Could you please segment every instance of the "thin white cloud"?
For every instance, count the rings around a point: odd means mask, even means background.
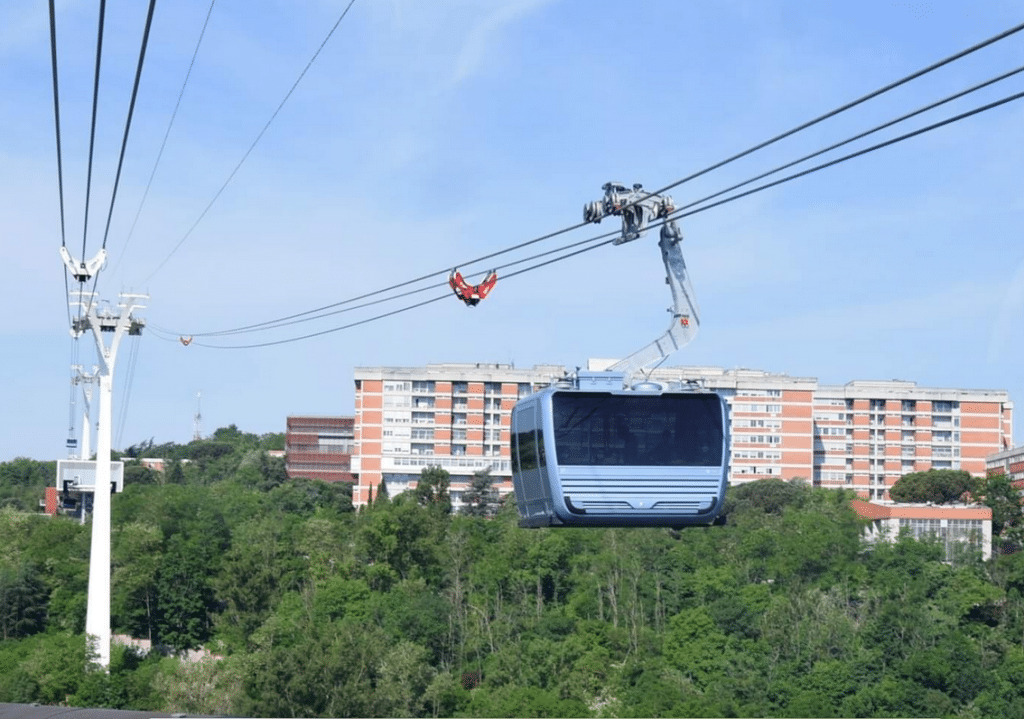
[[[1000,307],[992,324],[989,338],[987,359],[990,364],[1001,361],[1007,347],[1008,340],[1024,326],[1024,257],[1018,264],[1005,290]]]
[[[551,2],[551,0],[517,0],[498,5],[471,28],[462,45],[456,60],[453,73],[448,83],[450,87],[456,86],[478,72],[482,68],[493,45],[502,31],[514,24],[530,13]]]

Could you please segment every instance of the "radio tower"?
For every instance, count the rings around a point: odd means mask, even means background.
[[[194,434],[193,438],[196,442],[201,439],[201,424],[202,420],[201,409],[201,391],[197,393],[197,408],[196,413],[194,416]]]

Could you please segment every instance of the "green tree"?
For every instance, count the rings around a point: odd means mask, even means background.
[[[754,510],[765,513],[780,515],[786,506],[795,505],[799,506],[808,490],[805,484],[788,482],[778,479],[769,478],[729,487],[726,494],[724,514]]]
[[[968,471],[947,469],[933,469],[922,472],[909,473],[901,477],[890,489],[890,495],[896,502],[920,502],[945,503],[956,502],[966,493],[974,494],[978,490],[979,482]]]
[[[984,478],[977,489],[981,502],[992,509],[992,526],[993,542],[996,546],[996,553],[1018,551],[1024,544],[1024,522],[1022,522],[1022,499],[1019,492],[1013,485],[1009,477],[1001,472]]]
[[[493,517],[497,512],[500,506],[500,502],[497,490],[494,486],[494,479],[490,473],[490,467],[475,472],[472,476],[470,486],[463,493],[463,504],[462,513],[470,516],[483,517]]]
[[[156,578],[158,597],[158,612],[156,623],[159,641],[180,650],[195,648],[204,642],[209,637],[213,604],[213,593],[208,581],[212,570],[210,552],[195,539],[188,540],[182,535],[176,535],[169,541]]]
[[[450,476],[447,471],[438,466],[425,467],[422,471],[413,495],[421,506],[429,506],[444,514],[451,514],[451,504],[449,494]]]
[[[153,640],[158,616],[158,587],[157,578],[162,559],[163,537],[158,527],[154,524],[142,522],[132,522],[117,525],[112,544],[113,563],[111,612],[113,625],[133,637],[143,637]]]
[[[24,562],[18,566],[0,565],[0,633],[4,640],[27,636],[43,630],[47,613],[48,593],[36,567],[32,563]]]

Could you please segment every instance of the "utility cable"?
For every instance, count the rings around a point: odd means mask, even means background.
[[[200,47],[212,13],[216,0],[212,0],[203,26],[200,33],[190,64],[180,91],[179,96],[163,138],[162,143],[132,224],[126,238],[124,247],[114,268],[116,270],[125,254],[129,243],[133,235],[142,210],[144,206],[167,143],[171,129],[174,123]]]
[[[649,225],[648,229],[660,226],[675,219],[691,216],[810,174],[959,121],[1024,97],[1024,92],[1020,92],[888,140],[780,179],[723,199],[711,204],[684,212],[676,211],[664,220]],[[448,294],[356,322],[310,334],[263,343],[233,346],[213,345],[197,342],[193,343],[203,347],[219,349],[249,349],[283,344],[316,337],[361,325],[420,307],[447,298]],[[614,238],[599,244],[558,257],[504,276],[507,279],[600,247],[614,242]],[[618,232],[608,234],[618,235]]]
[[[203,211],[181,239],[164,259],[143,282],[146,283],[166,264],[188,238],[206,215],[231,181],[242,165],[258,143],[312,65],[346,15],[356,0],[350,0],[345,9],[326,37],[293,84],[256,138]]]

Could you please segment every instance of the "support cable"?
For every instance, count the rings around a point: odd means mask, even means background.
[[[724,160],[672,183],[654,192],[646,193],[644,197],[662,193],[743,157],[854,107],[959,59],[976,51],[1016,33],[1024,29],[1024,22],[1016,26],[928,66],[820,116]],[[450,268],[435,272],[364,295],[299,313],[252,325],[226,330],[221,333],[206,333],[210,334],[223,334],[265,326],[272,326],[285,321],[313,314],[345,304],[355,302],[373,295],[404,287],[447,272]],[[580,228],[588,223],[584,222],[537,238],[521,244],[462,263],[462,265],[470,264],[518,249],[525,246]],[[165,264],[181,245],[203,217],[226,186],[226,182],[195,223],[163,262],[147,277],[147,281]],[[640,198],[631,205],[644,199]],[[345,11],[347,13],[351,1]],[[234,171],[228,181],[233,177]]]
[[[352,305],[320,314],[296,318],[288,318],[235,329],[210,332],[187,333],[177,332],[157,326],[162,331],[173,336],[208,337],[223,336],[269,330],[315,320],[380,304],[416,294],[449,286],[446,281],[411,290],[387,297],[356,305]],[[566,245],[498,266],[492,269],[498,271],[536,259],[621,233],[616,231]],[[366,297],[382,293],[384,290],[364,295]],[[348,300],[344,303],[336,303],[340,305],[356,300]],[[146,326],[152,328],[154,324],[150,323]],[[513,275],[503,275],[504,278]]]
[[[86,242],[88,226],[88,217],[90,201],[92,172],[94,152],[96,122],[99,86],[102,50],[102,45],[105,9],[106,0],[100,0],[99,7],[99,16],[97,40],[94,87],[90,136],[84,218],[82,254],[83,262],[86,255]]]
[[[127,249],[146,201],[167,143],[171,129],[174,123],[200,47],[214,7],[216,0],[212,0],[203,26],[200,33],[190,64],[180,91],[179,96],[164,135],[159,151],[137,211],[127,236],[120,256],[114,268],[116,270]]]
[[[698,208],[687,211],[678,210],[669,216],[672,219],[692,216],[701,212],[782,184],[849,160],[889,146],[1011,102],[1024,98],[1024,92],[1019,92],[971,110],[868,147],[777,180]],[[712,195],[688,206],[702,202],[717,195]],[[657,222],[648,227],[659,226],[665,222]]]
[[[1020,73],[1024,71],[1024,65],[1006,72],[934,102],[863,132],[804,156],[791,162],[778,166],[771,170],[695,201],[676,208],[676,212],[690,208],[784,170],[892,126],[918,115]]]
[[[66,235],[65,208],[63,188],[61,135],[60,128],[58,73],[56,30],[55,0],[49,0],[50,42],[51,50],[55,127],[59,201],[62,247],[66,247]],[[69,296],[70,290],[67,266],[64,270],[65,295]],[[69,327],[72,321],[69,303],[66,308]]]
[[[201,337],[221,336],[273,329],[359,309],[445,286],[444,282],[409,291],[381,299],[356,305],[351,304],[364,299],[428,279],[444,272],[443,270],[319,308],[276,319],[221,331],[173,334]],[[850,137],[710,195],[677,208],[676,213],[690,208],[808,160],[887,128],[1024,71],[1024,65],[989,79]],[[617,230],[496,267],[497,271],[537,258],[583,244],[618,235]],[[567,231],[560,231],[471,260],[456,264],[461,267],[516,250]],[[582,223],[570,229],[576,229],[590,223]],[[352,305],[343,309],[332,309],[345,305]]]
[[[133,382],[137,360],[141,343],[136,336],[133,340],[129,356],[128,369],[128,373],[125,387],[124,398],[121,405],[118,422],[118,428],[114,445],[116,447],[120,447],[127,420]]]
[[[62,241],[62,247],[66,247],[65,216],[62,170],[62,157],[60,123],[59,106],[58,71],[55,9],[55,0],[49,0],[50,37],[51,51],[55,126],[59,199]]]
[[[1024,92],[1020,92],[921,128],[780,179],[725,198],[714,203],[686,211],[674,211],[664,220],[648,225],[647,230],[660,226],[675,219],[691,216],[813,173],[948,125],[1019,99],[1024,98]],[[283,344],[320,336],[368,323],[417,308],[447,298],[447,294],[356,322],[310,334],[262,343],[232,346],[214,345],[198,342],[192,343],[203,347],[221,349],[249,349]],[[613,238],[605,242],[570,253],[506,275],[507,279],[612,243]],[[618,236],[621,232],[609,233]]]
[[[932,64],[837,108],[726,159],[647,194],[630,204],[634,204],[654,195],[658,195],[759,150],[874,98],[990,45],[1002,40],[1024,29],[1024,22]]]
[[[450,293],[445,294],[366,319],[306,335],[261,343],[246,345],[232,346],[214,345],[198,342],[192,343],[203,347],[219,349],[249,349],[283,344],[316,337],[351,328],[422,307],[429,304],[451,298]],[[506,279],[549,265],[612,243],[614,237],[603,242],[554,258],[506,275]]]
[[[106,248],[107,241],[114,207],[130,131],[139,86],[155,7],[156,0],[150,0],[142,41],[139,58],[128,111],[111,199],[103,240],[102,249]]]
[[[203,211],[167,256],[144,280],[144,285],[166,264],[188,238],[206,215],[231,181],[272,123],[327,43],[356,0],[350,0],[343,12],[326,37],[293,84],[256,138]]]
[[[150,0],[140,51],[136,74],[130,99],[129,107],[112,193],[102,244],[102,250],[106,248],[107,241],[126,149],[145,57],[156,0]],[[102,266],[96,270],[93,280],[92,295],[85,313],[88,313],[96,296],[96,290],[100,273]],[[92,152],[90,148],[90,168]],[[95,106],[94,108],[94,124],[95,122]],[[83,259],[84,257],[84,241],[83,243]],[[88,211],[88,201],[85,209]]]

